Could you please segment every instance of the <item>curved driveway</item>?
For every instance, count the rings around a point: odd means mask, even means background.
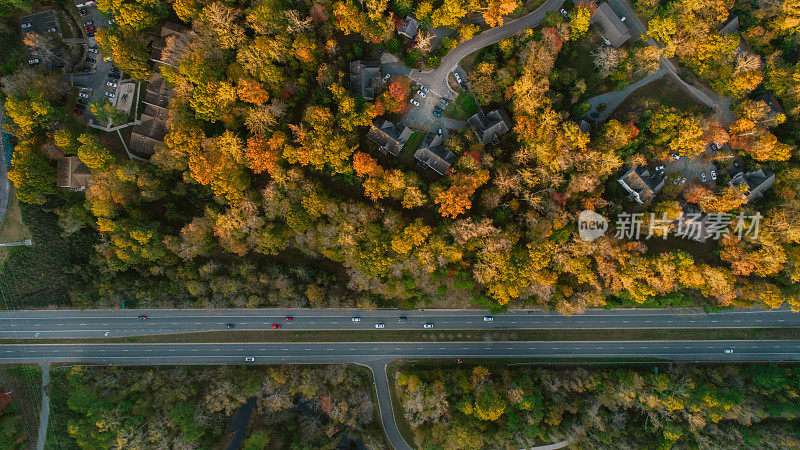
[[[535,27],[543,22],[547,12],[558,10],[565,0],[547,0],[543,5],[534,11],[518,19],[506,22],[502,25],[488,30],[459,45],[448,53],[442,60],[436,70],[421,72],[417,70],[412,71],[409,77],[426,86],[439,96],[453,100],[456,96],[447,83],[449,73],[454,70],[461,60],[468,55],[487,46],[497,43],[504,39],[524,30]]]

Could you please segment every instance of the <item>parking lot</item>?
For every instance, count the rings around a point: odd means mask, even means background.
[[[62,33],[57,14],[55,10],[49,10],[38,13],[22,17],[20,20],[20,27],[23,38],[28,34],[34,34],[44,36],[55,36],[61,39]],[[55,49],[44,51],[40,51],[27,46],[27,61],[29,65],[34,67],[41,66],[45,67],[48,71],[52,70],[54,65],[63,64],[63,57]]]
[[[412,128],[424,131],[436,131],[440,128],[445,132],[442,122],[442,118],[435,115],[433,110],[437,107],[443,110],[446,105],[441,102],[440,98],[430,90],[426,93],[421,85],[414,83],[412,87],[411,103],[407,112],[403,119],[404,123]]]

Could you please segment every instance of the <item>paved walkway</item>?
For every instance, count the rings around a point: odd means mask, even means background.
[[[586,101],[592,106],[587,114],[590,119],[596,121],[602,121],[608,118],[615,109],[627,99],[633,92],[668,73],[667,69],[663,67],[652,74],[645,77],[621,90],[605,93],[591,98]],[[598,108],[601,104],[606,106],[602,111],[598,111]]]
[[[392,406],[391,393],[386,367],[393,359],[371,361],[367,366],[372,372],[377,395],[377,400],[383,428],[388,441],[395,450],[411,450],[412,448],[405,440],[399,430]]]
[[[42,402],[39,421],[38,439],[36,445],[37,450],[44,450],[46,439],[50,410],[50,399],[49,395],[50,383],[50,363],[40,364],[42,373]]]
[[[11,184],[7,174],[7,168],[10,161],[6,161],[6,141],[0,135],[0,224],[2,224],[8,208],[9,204]],[[3,110],[3,104],[0,102],[0,133],[2,132],[4,119]]]

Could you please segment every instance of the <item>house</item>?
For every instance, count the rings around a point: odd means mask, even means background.
[[[770,109],[768,115],[772,116],[780,114],[781,115],[785,115],[785,112],[783,108],[776,97],[771,93],[773,92],[768,91],[754,98],[755,101],[760,101],[765,103]]]
[[[650,174],[649,170],[641,166],[637,166],[628,170],[618,181],[626,191],[630,194],[629,199],[637,202],[640,204],[645,204],[654,198],[663,188],[665,184],[665,179],[663,175],[658,173]]]
[[[474,115],[468,119],[468,123],[472,126],[477,137],[484,145],[497,140],[499,136],[507,132],[510,128],[511,123],[509,117],[503,109],[496,109],[485,115],[480,110]]]
[[[412,40],[416,35],[419,29],[419,23],[413,15],[414,14],[408,14],[402,24],[398,29],[398,34],[406,37]]]
[[[74,191],[84,192],[90,183],[91,173],[90,169],[77,157],[72,156],[62,157],[57,159],[57,187],[64,188]]]
[[[731,34],[739,34],[740,28],[740,23],[739,19],[737,15],[733,15],[724,22],[719,31],[719,35],[723,36]]]
[[[156,72],[150,77],[142,103],[144,107],[138,121],[131,132],[130,148],[139,154],[149,156],[155,153],[155,145],[164,139],[168,131],[167,120],[167,108],[173,95],[173,90],[167,81],[163,78],[159,72]]]
[[[167,44],[167,39],[169,36],[182,34],[188,30],[188,28],[175,22],[167,21],[162,26],[158,35],[152,35],[148,37],[151,44],[151,52],[150,59],[153,61],[156,68],[163,64],[172,65],[162,59],[162,55],[163,51]]]
[[[352,93],[360,95],[366,100],[371,100],[375,98],[375,94],[380,82],[380,61],[365,62],[360,60],[350,62],[350,88]]]
[[[372,125],[367,134],[368,138],[379,145],[379,149],[382,153],[397,156],[413,133],[412,129],[402,124],[396,125],[384,119],[373,119]]]
[[[444,147],[442,137],[437,134],[430,132],[425,138],[419,148],[414,155],[415,158],[429,167],[440,175],[444,175],[455,160],[455,155]]]
[[[737,174],[730,180],[729,185],[733,186],[746,185],[748,190],[744,193],[748,203],[757,200],[763,196],[765,191],[775,184],[775,174],[771,171],[760,167],[758,170],[745,173],[741,172]]]
[[[604,29],[604,38],[607,44],[617,48],[632,37],[628,28],[620,17],[611,7],[606,1],[598,6],[594,15],[591,20],[591,23],[597,23]]]

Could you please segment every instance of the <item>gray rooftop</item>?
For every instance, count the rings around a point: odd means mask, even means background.
[[[501,109],[496,109],[485,115],[480,110],[474,115],[468,119],[469,124],[472,126],[478,139],[485,145],[495,140],[501,135],[509,131],[511,122],[505,111]]]
[[[361,95],[365,100],[371,100],[375,98],[375,94],[380,81],[380,62],[376,61],[364,61],[358,60],[350,63],[350,88],[352,93]]]
[[[607,2],[600,4],[591,20],[592,23],[599,23],[603,29],[606,37],[613,47],[617,48],[627,41],[631,36],[627,26],[622,22],[620,18]]]
[[[381,118],[376,118],[373,122],[367,134],[368,138],[379,145],[382,152],[391,154],[396,157],[413,133],[412,129],[402,124],[396,125],[389,121]]]
[[[444,147],[442,137],[435,133],[430,132],[425,138],[419,148],[415,153],[414,157],[418,160],[423,162],[433,170],[441,175],[445,174],[455,160],[455,155]]]

